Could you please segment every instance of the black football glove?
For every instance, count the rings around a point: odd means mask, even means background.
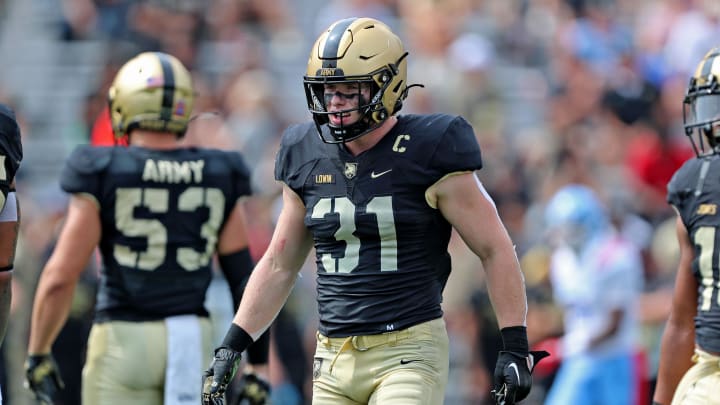
[[[494,375],[494,380],[493,393],[496,405],[512,405],[526,398],[531,389],[532,381],[531,373],[538,362],[550,354],[545,351],[532,351],[525,355],[521,353],[509,351],[500,351],[496,364]]]
[[[36,399],[43,404],[52,405],[54,399],[59,391],[65,387],[61,377],[57,366],[51,354],[42,354],[40,355],[29,355],[25,363],[26,378],[25,387],[30,389],[34,394]]]
[[[241,358],[241,353],[224,347],[220,347],[215,350],[214,358],[209,367],[203,375],[202,401],[203,405],[225,405],[225,392],[229,383],[232,381],[237,371]]]
[[[260,405],[266,405],[270,403],[270,384],[253,373],[245,373],[242,377],[237,404]]]

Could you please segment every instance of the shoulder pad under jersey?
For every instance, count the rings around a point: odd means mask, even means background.
[[[480,147],[475,136],[472,126],[461,116],[451,116],[440,114],[441,119],[440,123],[447,123],[446,128],[438,128],[442,133],[433,153],[429,166],[442,174],[445,174],[462,171],[472,171],[482,169],[482,160]]]
[[[112,160],[112,154],[115,147],[95,147],[88,145],[81,145],[74,150],[67,159],[60,176],[60,185],[63,190],[69,193],[73,193],[84,192],[96,195],[99,187],[98,175],[106,169]]]
[[[223,151],[223,156],[232,170],[235,182],[235,186],[238,193],[238,197],[245,196],[252,194],[250,178],[251,174],[250,170],[241,154],[236,151]]]
[[[285,131],[282,136],[280,147],[276,155],[275,164],[275,179],[283,182],[292,187],[300,167],[313,160],[317,153],[321,153],[319,148],[323,145],[315,145],[315,138],[319,142],[321,142],[317,136],[315,127],[313,123],[306,123],[289,126]]]
[[[667,186],[667,202],[672,205],[680,209],[687,197],[691,196],[697,187],[700,174],[700,170],[703,160],[695,158],[685,162],[673,175]]]

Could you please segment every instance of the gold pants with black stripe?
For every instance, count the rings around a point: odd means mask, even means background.
[[[89,336],[87,357],[82,376],[82,403],[89,405],[158,405],[164,403],[165,370],[167,362],[167,329],[163,320],[150,322],[131,322],[113,321],[93,325]],[[209,365],[213,351],[211,324],[209,318],[200,318],[200,324],[202,340],[202,367]],[[198,390],[201,390],[201,377],[204,370],[197,370]]]
[[[359,404],[428,405],[442,404],[448,377],[449,361],[448,336],[444,320],[440,318],[402,330],[376,335],[339,338],[328,338],[318,333],[316,351],[313,366],[313,405],[355,405]]]
[[[677,388],[672,401],[671,405],[720,405],[720,356],[711,354],[696,348],[695,353],[692,360],[694,364],[685,374],[681,380]]]

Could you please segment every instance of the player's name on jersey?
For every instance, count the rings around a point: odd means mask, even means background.
[[[198,183],[202,182],[203,170],[205,164],[205,160],[185,161],[176,161],[147,159],[144,166],[143,175],[142,180],[149,181],[167,183]]]

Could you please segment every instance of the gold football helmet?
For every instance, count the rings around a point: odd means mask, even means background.
[[[176,133],[179,137],[185,134],[194,102],[194,93],[190,73],[176,57],[162,52],[144,52],[134,57],[120,68],[108,92],[112,128],[116,138],[121,138],[136,129]]]
[[[720,152],[720,48],[714,48],[705,55],[690,80],[686,95],[683,102],[683,116],[685,133],[689,138],[697,155],[701,156]]]
[[[363,135],[378,127],[381,123],[400,110],[410,88],[407,84],[407,63],[405,59],[408,54],[404,49],[402,42],[383,22],[370,18],[349,18],[335,22],[319,36],[312,48],[309,58],[304,82],[307,104],[318,129],[321,139],[327,143],[341,143],[350,141]],[[339,126],[330,125],[324,95],[324,85],[332,83],[357,84],[359,89],[363,83],[371,86],[370,101],[360,95],[358,107],[342,111],[341,113],[356,111],[361,112],[361,118],[352,124]],[[324,135],[321,128],[327,123],[331,137]]]

